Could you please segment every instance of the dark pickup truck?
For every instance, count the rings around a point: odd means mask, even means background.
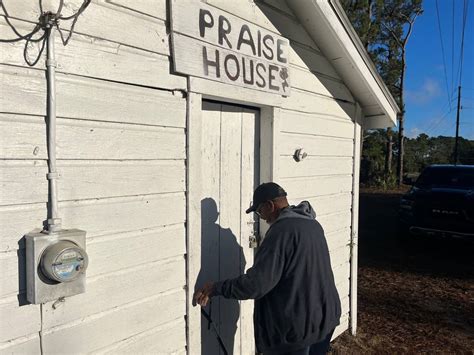
[[[405,182],[413,184],[412,189],[401,198],[399,214],[401,228],[413,234],[422,234],[461,237],[474,237],[474,166],[460,165],[433,165],[426,168],[420,175],[414,184],[410,181]]]

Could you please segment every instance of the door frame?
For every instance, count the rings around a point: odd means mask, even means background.
[[[186,251],[186,337],[188,354],[201,354],[201,316],[199,306],[193,307],[192,298],[201,263],[201,210],[201,149],[202,101],[206,99],[257,107],[260,111],[260,182],[278,181],[279,149],[278,143],[281,103],[282,97],[277,95],[258,92],[212,81],[188,77],[186,132],[186,146],[187,150],[186,169]],[[261,236],[266,232],[267,226],[260,222],[260,230]]]

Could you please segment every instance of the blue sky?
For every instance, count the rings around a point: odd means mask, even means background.
[[[459,72],[460,46],[464,0],[438,0],[439,13],[444,49],[447,81],[445,77],[443,59],[436,7],[436,0],[423,0],[424,13],[416,20],[413,32],[409,40],[407,48],[407,66],[405,92],[406,113],[405,120],[405,132],[407,137],[415,137],[422,132],[432,136],[455,136],[455,130],[457,99],[457,92]],[[460,117],[460,136],[474,140],[474,0],[469,0],[468,5],[468,13],[464,41],[464,59],[462,81],[461,103],[463,107]],[[453,33],[453,1],[455,10],[454,17],[454,43],[452,39]]]

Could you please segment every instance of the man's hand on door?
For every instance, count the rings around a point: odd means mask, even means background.
[[[198,303],[201,307],[205,307],[208,303],[213,294],[214,290],[214,283],[212,282],[207,282],[202,288],[195,291],[193,298],[193,306],[196,306]]]

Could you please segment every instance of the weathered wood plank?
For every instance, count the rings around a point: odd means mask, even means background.
[[[333,214],[325,215],[317,218],[326,233],[331,233],[338,230],[351,226],[351,215],[350,211]]]
[[[41,329],[40,310],[39,305],[25,305],[21,307],[18,306],[18,299],[14,296],[7,299],[0,299],[0,351],[1,349],[1,342],[7,341],[27,335],[37,332]]]
[[[166,291],[182,288],[186,284],[185,275],[185,263],[183,257],[165,262],[156,262],[143,264],[136,267],[128,267],[121,272],[105,274],[99,277],[87,277],[86,292],[67,298],[61,306],[55,309],[52,306],[54,302],[48,302],[43,307],[43,329],[47,332],[50,328],[62,325],[113,309]],[[91,263],[100,260],[90,258]],[[161,316],[155,316],[158,320]],[[123,254],[127,252],[122,249]],[[136,280],[140,280],[139,285]],[[154,251],[158,253],[159,249]]]
[[[333,271],[335,280],[336,287],[338,291],[338,293],[341,298],[345,297],[349,295],[350,283],[350,263],[346,263],[336,267]]]
[[[177,354],[186,353],[185,349],[186,345],[186,340],[183,334],[186,328],[186,324],[183,317],[138,334],[130,338],[128,338],[120,342],[99,350],[92,354]]]
[[[208,4],[245,19],[247,21],[253,23],[266,29],[281,35],[289,39],[303,44],[314,49],[319,50],[319,49],[300,23],[294,18],[289,17],[282,13],[264,4],[260,3],[256,4],[251,2],[245,2],[245,4],[238,1],[216,0],[205,0]]]
[[[342,265],[348,264],[350,261],[350,248],[349,244],[339,248],[335,250],[330,250],[331,265],[333,269],[338,269],[336,268],[342,267]]]
[[[206,98],[219,100],[227,102],[249,105],[255,104],[258,105],[274,106],[279,107],[282,103],[283,97],[279,95],[247,88],[214,81],[196,77],[190,77],[190,91],[196,93],[206,95]]]
[[[329,250],[335,250],[344,246],[350,245],[351,239],[351,233],[350,226],[348,226],[329,233],[325,233],[325,235],[328,245]]]
[[[354,104],[343,101],[336,101],[334,98],[312,93],[293,88],[291,96],[284,98],[282,105],[282,108],[306,113],[311,113],[321,115],[330,115],[342,118],[349,118],[354,117],[355,112],[355,108]]]
[[[311,197],[327,195],[339,193],[344,193],[352,191],[352,177],[350,176],[340,175],[342,176],[329,176],[309,178],[295,178],[281,179],[282,187],[283,185],[290,196],[295,199],[302,199]]]
[[[88,277],[92,277],[118,271],[127,268],[135,267],[142,264],[151,263],[160,260],[178,256],[183,256],[186,252],[184,225],[181,224],[165,227],[142,230],[134,232],[120,233],[105,237],[99,237],[88,240],[87,247],[87,251],[91,260],[107,260],[106,263],[91,262],[88,268],[87,273]]]
[[[333,79],[342,82],[340,77],[331,64],[321,52],[315,50],[299,44],[291,40],[290,45],[290,64],[297,66],[301,68],[309,70],[314,73],[318,75],[323,75]]]
[[[185,159],[185,133],[183,128],[170,128],[99,122],[65,119],[58,118],[57,123],[57,159],[80,159],[123,160],[134,159],[138,160],[151,159],[157,160],[164,159]],[[6,114],[0,114],[0,129],[4,133],[0,139],[0,159],[47,159],[46,132],[46,126],[44,118],[39,116],[29,116]],[[99,143],[101,149],[97,149]]]
[[[329,78],[298,67],[292,66],[290,69],[290,76],[292,84],[292,87],[302,90],[326,96],[349,101],[354,102],[353,96],[344,84],[338,80],[331,79]]]
[[[280,178],[299,177],[306,177],[322,175],[339,175],[343,174],[347,175],[352,173],[353,162],[351,157],[316,157],[312,156],[308,157],[302,161],[296,162],[292,156],[282,156],[280,159]]]
[[[286,156],[293,156],[296,149],[303,148],[308,155],[308,159],[312,157],[317,158],[322,156],[345,157],[353,157],[353,140],[344,138],[323,137],[310,135],[298,134],[281,133],[280,140],[280,154]],[[304,160],[299,164],[305,164],[305,160]]]
[[[342,211],[351,209],[352,197],[351,192],[347,192],[340,194],[318,196],[305,199],[310,202],[317,215],[317,217]],[[289,203],[295,205],[301,202],[301,198],[295,198],[289,195],[288,198]]]
[[[59,210],[63,228],[80,228],[86,231],[88,238],[103,235],[112,235],[117,233],[184,223],[185,219],[185,204],[184,193],[173,193],[142,196],[135,196],[115,198],[60,202]],[[22,237],[36,228],[41,228],[43,222],[47,217],[46,203],[0,207],[0,251],[17,250],[19,245],[23,245]],[[172,207],[173,213],[168,213]]]
[[[35,331],[35,333],[28,336],[10,340],[6,342],[0,343],[0,353],[5,354],[36,354],[40,353],[41,346],[40,343],[39,333]]]
[[[340,318],[340,323],[336,328],[333,334],[331,341],[332,341],[339,336],[349,328],[349,315],[347,314]]]
[[[57,96],[56,100],[58,117],[77,118],[88,120],[94,120],[180,127],[184,127],[185,117],[185,100],[180,96],[175,96],[171,93],[145,88],[93,79],[61,74],[57,74],[56,83]],[[46,83],[44,71],[0,65],[0,79],[2,83],[2,90],[0,90],[0,105],[2,112],[17,113],[46,116]]]
[[[281,131],[291,133],[312,134],[316,135],[346,138],[354,138],[354,124],[349,117],[341,118],[332,117],[327,115],[307,114],[283,109],[282,114]]]
[[[184,89],[187,85],[184,77],[170,74],[170,58],[166,56],[126,46],[121,44],[76,34],[67,46],[63,46],[59,36],[55,37],[56,46],[57,72],[91,77],[165,89]],[[27,67],[23,54],[25,44],[21,42],[14,43],[0,43],[0,63]],[[0,15],[0,38],[14,38],[10,27],[6,25],[4,18]],[[29,46],[28,55],[30,61],[35,61],[41,45],[41,41]],[[15,20],[11,21],[22,32],[27,33],[31,24]],[[43,69],[47,52],[43,52],[42,58],[36,66],[37,69]]]
[[[56,353],[61,352],[65,349],[73,349],[79,353],[85,353],[102,348],[117,341],[123,340],[133,335],[147,330],[164,323],[185,315],[185,290],[179,290],[154,296],[116,308],[98,315],[92,316],[77,322],[54,328],[49,329],[43,333],[43,349],[45,353]],[[184,331],[181,336],[185,337]]]
[[[177,58],[187,58],[174,62],[174,67],[177,72],[191,75],[215,82],[219,82],[232,85],[273,94],[286,95],[290,95],[290,83],[291,77],[288,79],[282,76],[286,69],[280,62],[278,65],[270,64],[264,59],[252,57],[237,53],[233,51],[221,48],[212,44],[206,44],[190,37],[185,36],[178,33],[173,33],[174,55]],[[218,62],[220,65],[205,65],[204,54],[209,61]],[[274,71],[269,71],[272,66]],[[189,53],[195,53],[195,55],[189,55]],[[230,58],[235,58],[232,60],[226,61]],[[226,67],[225,63],[229,63]]]
[[[84,12],[77,22],[74,31],[78,33],[135,47],[162,54],[169,55],[169,44],[164,21],[129,10],[125,7],[119,7],[102,0],[94,0]],[[40,14],[39,11],[38,1],[30,0],[23,1],[11,0],[5,0],[4,3],[11,17],[36,23]],[[71,0],[66,2],[62,13],[65,17],[75,12],[83,0]],[[43,1],[43,6],[45,10],[50,10],[55,12],[57,8],[57,1],[51,0]],[[61,21],[61,28],[67,31],[71,25],[71,21]],[[106,26],[103,24],[106,18]],[[35,25],[31,24],[31,30]],[[74,36],[70,42],[74,42]],[[128,29],[133,28],[133,31]]]
[[[185,190],[185,169],[183,161],[82,161],[58,161],[57,167],[60,175],[60,181],[58,185],[58,195],[60,200],[78,200],[87,199],[176,192]],[[0,177],[0,185],[4,192],[0,197],[0,205],[12,205],[26,203],[48,202],[48,191],[46,175],[48,171],[46,161],[6,160],[0,162],[0,168],[3,172]],[[25,189],[26,185],[32,188]]]
[[[155,17],[163,20],[167,20],[166,0],[157,0],[153,1],[145,0],[134,0],[132,3],[128,0],[105,0],[107,3],[142,13],[143,14]]]
[[[92,277],[107,273],[112,273],[130,267],[135,267],[143,263],[149,263],[179,255],[184,255],[185,251],[184,224],[180,224],[163,228],[142,230],[133,232],[116,234],[106,237],[101,237],[94,239],[87,241],[87,251],[91,260],[88,272],[88,277]],[[0,265],[2,272],[0,276],[0,297],[10,295],[22,293],[26,290],[25,257],[25,248],[16,251],[0,254]],[[107,263],[94,263],[94,260],[107,260]],[[81,225],[82,229],[88,230]]]

